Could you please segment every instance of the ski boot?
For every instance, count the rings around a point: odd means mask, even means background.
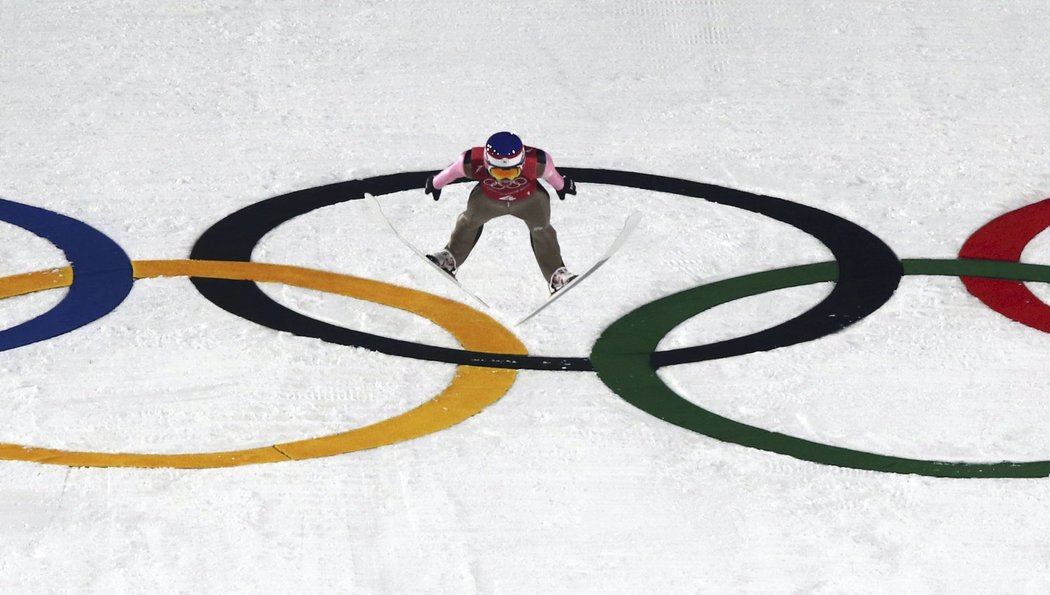
[[[451,277],[455,277],[457,270],[457,265],[454,256],[446,248],[437,252],[426,255],[426,258],[432,262]]]
[[[549,282],[549,290],[551,294],[553,294],[560,290],[571,281],[577,277],[577,275],[571,272],[564,266],[557,269],[552,275]]]

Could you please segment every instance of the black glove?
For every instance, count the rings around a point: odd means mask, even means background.
[[[430,176],[426,179],[425,188],[425,193],[433,196],[434,201],[438,201],[441,194],[441,190],[434,187],[433,182],[434,176]]]
[[[560,200],[564,200],[567,194],[576,195],[576,188],[575,183],[572,179],[567,176],[563,176],[564,184],[561,190],[556,191]]]

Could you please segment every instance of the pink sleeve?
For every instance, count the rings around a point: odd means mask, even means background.
[[[552,158],[548,153],[547,155],[546,164],[541,178],[551,184],[556,191],[560,191],[564,186],[564,180],[562,175],[556,169]]]
[[[433,184],[436,189],[440,189],[459,178],[467,176],[464,167],[464,159],[462,156],[447,167],[441,172],[434,177]]]

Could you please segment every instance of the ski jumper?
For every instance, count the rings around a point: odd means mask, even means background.
[[[564,179],[554,166],[553,161],[544,151],[526,145],[521,174],[517,178],[498,180],[489,173],[484,157],[484,147],[475,147],[463,153],[463,156],[433,178],[433,186],[439,189],[460,178],[469,178],[478,182],[470,192],[466,208],[458,217],[445,249],[450,251],[459,266],[465,261],[480,237],[485,223],[498,216],[513,215],[528,225],[534,255],[545,280],[549,280],[557,269],[564,266],[556,231],[550,224],[550,195],[537,181],[541,178],[557,190],[564,188]]]

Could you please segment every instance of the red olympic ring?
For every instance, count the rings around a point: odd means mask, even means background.
[[[1025,247],[1038,235],[1050,226],[1050,199],[1046,199],[1005,214],[984,225],[968,238],[960,252],[960,258],[1018,262]],[[1050,306],[1043,302],[1022,282],[988,278],[961,277],[968,291],[993,310],[1011,319],[1043,332],[1050,332]]]

